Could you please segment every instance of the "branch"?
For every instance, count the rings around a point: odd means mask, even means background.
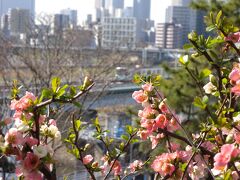
[[[72,98],[67,100],[56,99],[52,98],[41,103],[35,106],[34,109],[38,109],[47,105],[51,104],[53,102],[67,103],[71,103],[84,94],[90,90],[94,85],[94,83],[93,83],[89,86],[87,87],[89,88],[84,89],[86,90],[81,91]]]

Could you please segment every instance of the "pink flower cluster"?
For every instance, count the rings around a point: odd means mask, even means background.
[[[34,179],[38,180],[43,179],[43,175],[38,169],[40,164],[45,164],[46,167],[50,166],[49,162],[53,161],[54,148],[61,143],[61,135],[56,126],[56,122],[52,119],[47,122],[46,119],[46,115],[39,115],[38,120],[40,127],[40,132],[39,139],[36,139],[35,133],[36,129],[35,122],[36,120],[32,111],[36,97],[30,92],[26,92],[25,96],[24,96],[18,100],[12,100],[12,101],[10,106],[11,110],[15,110],[13,117],[14,122],[13,127],[8,130],[4,138],[5,142],[5,155],[11,155],[16,156],[16,160],[18,161],[18,165],[16,168],[16,174],[18,177],[22,176],[26,179]]]
[[[176,169],[174,163],[178,161],[185,162],[189,159],[189,153],[185,151],[177,151],[173,153],[164,153],[156,157],[151,166],[154,171],[159,173],[160,175],[164,176],[169,175],[171,176]]]
[[[237,32],[229,34],[226,38],[225,36],[225,41],[232,41],[234,43],[240,42],[240,32]]]
[[[239,149],[233,144],[224,144],[221,148],[221,149],[220,153],[217,153],[214,157],[214,169],[217,170],[224,170],[227,166],[228,164],[232,159],[237,157],[240,153],[240,149]]]
[[[135,173],[134,172],[142,169],[144,164],[143,163],[143,162],[139,160],[135,160],[134,162],[130,164],[128,168],[130,169],[131,173]]]
[[[138,115],[141,119],[140,121],[141,127],[141,128],[138,132],[138,136],[143,140],[147,140],[149,138],[152,143],[152,149],[154,149],[158,144],[161,139],[165,137],[163,133],[159,133],[158,129],[166,129],[170,131],[174,131],[174,130],[178,129],[178,125],[173,117],[164,101],[159,101],[159,97],[153,92],[154,88],[152,84],[151,83],[147,83],[142,86],[142,90],[136,91],[134,92],[132,96],[136,101],[137,102],[142,104],[143,108],[143,110],[139,110]]]
[[[114,174],[114,176],[117,176],[121,174],[122,172],[122,168],[121,163],[117,160],[110,161],[108,156],[104,156],[102,159],[102,161],[105,163],[101,166],[100,167],[101,171],[103,175],[105,175],[107,171],[107,169],[108,171],[111,166],[112,168],[112,170]]]
[[[229,79],[232,81],[230,81],[233,86],[231,89],[231,93],[232,92],[238,96],[240,95],[240,64],[237,64],[232,70],[229,75]]]

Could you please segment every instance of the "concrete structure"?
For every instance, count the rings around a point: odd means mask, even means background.
[[[150,19],[150,13],[151,1],[149,0],[134,0],[133,9],[134,7],[133,12],[133,14],[136,19],[139,20],[143,20]]]
[[[127,18],[104,17],[102,21],[102,46],[108,48],[135,48],[136,44],[136,19],[131,17]]]
[[[1,29],[5,36],[9,36],[10,35],[9,24],[9,16],[10,15],[6,14],[2,16],[1,19]]]
[[[1,16],[7,13],[10,8],[12,9],[13,8],[28,9],[30,12],[31,16],[34,16],[35,14],[35,0],[0,0],[0,16]]]
[[[115,9],[123,9],[124,7],[124,0],[105,0],[105,8],[108,9],[112,8]]]
[[[169,6],[166,10],[166,19],[165,21],[169,23],[172,22],[176,24],[181,24],[182,26],[182,42],[180,43],[182,47],[185,43],[189,42],[188,41],[187,36],[190,31],[191,14],[191,10],[187,7],[183,6]]]
[[[69,20],[70,26],[75,27],[76,27],[78,22],[77,17],[77,10],[70,9],[68,8],[69,9],[64,9],[60,11],[60,15],[61,14],[69,16]]]
[[[53,23],[54,29],[54,33],[58,33],[63,31],[64,29],[69,28],[70,23],[70,19],[68,15],[62,14],[55,14],[54,17],[54,25]]]
[[[157,47],[163,48],[174,49],[181,48],[182,28],[183,29],[181,25],[180,24],[168,23],[158,23],[156,29],[156,34],[155,43]]]
[[[189,6],[189,5],[191,1],[192,0],[172,0],[172,6]]]
[[[31,19],[30,10],[26,9],[9,9],[8,15],[9,27],[10,34],[13,35],[25,34],[29,32],[31,29]],[[5,20],[6,22],[6,19]]]

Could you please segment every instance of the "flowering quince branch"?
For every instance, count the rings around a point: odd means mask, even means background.
[[[66,93],[67,85],[60,87],[60,79],[54,78],[52,81],[52,89],[44,89],[40,98],[35,97],[32,93],[26,92],[25,96],[19,98],[18,94],[13,94],[13,97],[18,97],[17,99],[13,99],[11,102],[10,108],[15,111],[13,118],[14,122],[13,127],[9,129],[4,138],[5,142],[1,148],[6,156],[15,156],[18,163],[16,170],[16,174],[19,178],[40,180],[45,178],[49,180],[55,180],[56,177],[54,153],[61,145],[61,134],[57,127],[55,120],[51,119],[45,114],[47,106],[54,102],[70,103],[91,89],[93,85],[87,77],[85,80],[82,89],[79,93]],[[45,99],[49,99],[43,102],[41,101]],[[75,87],[71,87],[72,91]],[[13,91],[17,93],[19,91]]]

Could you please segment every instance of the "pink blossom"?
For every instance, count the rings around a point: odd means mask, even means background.
[[[211,151],[217,146],[209,141],[205,141],[204,144],[203,142],[201,146],[208,150],[209,151]]]
[[[114,161],[112,161],[110,165],[111,167],[113,164],[113,168],[112,169],[114,173],[114,176],[116,176],[120,175],[122,171],[122,167],[119,161],[115,161],[115,164]]]
[[[139,130],[137,134],[142,140],[146,140],[149,136],[149,135],[152,133],[146,130]]]
[[[83,164],[86,165],[90,163],[93,159],[92,155],[86,155],[83,159]]]
[[[142,103],[147,102],[148,98],[148,97],[145,93],[144,95],[144,91],[142,90],[138,90],[140,91],[134,91],[134,93],[132,95],[133,99],[138,103]]]
[[[138,170],[142,169],[143,165],[143,162],[138,160],[135,160],[134,162],[130,164],[128,168],[130,169],[131,173],[133,173],[137,170]]]
[[[38,166],[40,162],[40,161],[37,155],[34,154],[30,152],[28,152],[23,162],[23,166],[25,170],[30,171],[35,170]]]
[[[221,148],[221,149],[220,153],[217,153],[214,157],[214,161],[215,161],[214,165],[214,169],[219,170],[223,170],[231,160],[233,158],[237,157],[239,155],[240,151],[239,149],[235,148],[236,147],[232,144],[224,144]]]
[[[141,127],[146,128],[150,134],[153,130],[153,128],[155,123],[153,119],[143,119],[139,122],[141,123]]]
[[[238,96],[240,95],[240,84],[236,84],[235,86],[231,88],[231,92]]]
[[[156,148],[156,147],[161,139],[162,139],[162,135],[160,134],[156,135],[158,136],[150,136],[150,139],[152,143],[152,149]]]
[[[147,83],[143,85],[142,84],[142,88],[144,91],[151,92],[154,88],[151,83]]]
[[[157,111],[149,106],[147,107],[146,107],[142,110],[144,111],[139,111],[138,115],[140,116],[138,117],[149,119],[153,119],[159,114],[158,111]]]
[[[16,146],[22,144],[23,140],[23,136],[21,132],[19,132],[16,128],[12,128],[6,133],[5,137],[5,141],[9,144],[12,144],[12,146]]]
[[[32,171],[28,173],[27,173],[25,177],[26,180],[42,180],[43,178],[42,174],[38,171]]]
[[[233,82],[237,82],[240,78],[240,69],[238,68],[233,68],[233,69],[230,73],[229,75],[229,79],[233,81]]]
[[[225,36],[225,41],[233,41],[231,42],[236,43],[240,41],[240,32],[235,32],[237,33],[233,33],[229,34],[226,38]]]
[[[172,175],[173,171],[174,173],[175,167],[171,162],[172,159],[170,159],[169,160],[168,155],[169,154],[165,153],[161,155],[156,158],[153,162],[151,166],[151,167],[154,171],[159,173],[160,175],[164,176],[168,175]]]
[[[54,119],[50,119],[48,123],[49,125],[53,125],[56,126],[57,125],[55,120]]]
[[[172,142],[170,143],[171,149],[172,151],[176,151],[180,149],[180,145]]]
[[[162,113],[168,113],[168,108],[164,101],[162,101],[159,105],[159,109],[160,109]]]
[[[168,125],[168,121],[165,115],[161,114],[159,114],[155,119],[156,125],[158,128],[162,128],[163,129]]]
[[[28,144],[29,147],[31,147],[38,144],[38,140],[36,138],[30,137],[28,137],[24,139],[25,143]]]
[[[31,106],[36,99],[36,98],[32,93],[28,92],[26,92],[25,97],[24,95],[21,99],[17,100],[12,100],[11,103],[10,107],[12,111],[13,110],[22,111],[27,109],[27,108]]]

